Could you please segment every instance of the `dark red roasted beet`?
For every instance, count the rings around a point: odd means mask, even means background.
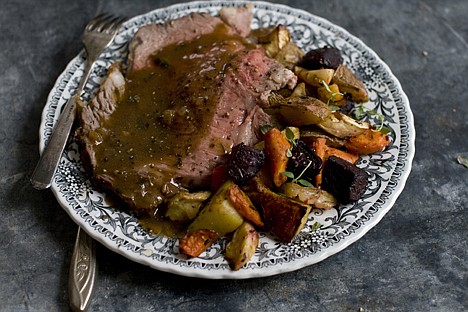
[[[290,158],[288,162],[288,171],[294,173],[294,176],[297,177],[302,174],[301,178],[303,179],[312,180],[319,172],[322,166],[322,160],[316,154],[305,142],[301,140],[297,140],[295,145],[291,151],[292,156]],[[303,174],[302,172],[307,168],[307,169]]]
[[[335,156],[330,156],[325,163],[322,176],[322,188],[334,195],[339,202],[343,204],[346,204],[354,202],[360,199],[366,190],[368,181],[368,173],[351,163]]]
[[[242,184],[246,182],[255,176],[260,169],[264,162],[265,156],[263,151],[248,146],[243,143],[240,143],[233,148],[228,164],[227,172],[229,177],[237,184]]]
[[[312,50],[306,53],[301,61],[300,66],[307,69],[312,70],[323,68],[327,68],[336,69],[344,61],[338,49],[331,47],[324,47],[318,49]]]

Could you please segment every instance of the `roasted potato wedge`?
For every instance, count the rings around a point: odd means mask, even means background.
[[[344,146],[345,142],[345,140],[336,137],[331,135],[320,129],[308,127],[307,128],[303,128],[302,127],[300,137],[301,135],[301,140],[309,144],[311,144],[318,139],[322,138],[326,140],[326,142],[327,146],[336,147],[340,147]]]
[[[344,98],[344,94],[340,92],[339,88],[337,84],[332,84],[328,85],[324,85],[318,88],[317,89],[317,95],[320,100],[326,103],[335,105],[340,104],[341,106],[342,101]]]
[[[290,96],[291,97],[305,97],[307,96],[307,92],[305,83],[303,82],[301,82],[297,84],[292,93]]]
[[[284,66],[289,69],[292,70],[296,65],[302,58],[304,54],[304,52],[293,42],[288,42],[283,48],[279,50],[275,57],[276,60]]]
[[[259,43],[263,45],[263,46],[268,57],[274,58],[290,41],[290,34],[286,27],[282,25],[278,25],[274,30],[265,36],[258,38]]]
[[[207,204],[203,207],[198,215],[188,227],[188,232],[203,229],[213,230],[221,236],[223,236],[233,231],[243,223],[244,219],[234,207],[229,199],[227,195],[227,191],[233,181],[226,181],[212,197]]]
[[[362,133],[368,129],[370,129],[370,124],[366,122],[360,122],[346,115],[339,112],[333,112],[333,113],[316,125],[328,133],[342,139],[346,139],[350,137],[356,136]]]
[[[315,87],[319,87],[323,86],[323,82],[329,85],[334,75],[335,71],[332,69],[323,68],[325,69],[308,70],[298,66],[295,66],[294,69],[295,74],[303,81],[310,85]]]
[[[326,209],[330,209],[337,206],[338,203],[334,196],[322,189],[311,186],[306,187],[299,185],[295,183],[287,182],[280,187],[280,192],[288,197],[313,206],[317,208]]]
[[[364,85],[354,74],[349,68],[344,65],[339,65],[334,74],[332,79],[332,83],[337,84],[341,92],[351,95],[352,100],[356,102],[365,102],[369,100],[367,90]]]
[[[297,127],[309,125],[316,124],[326,121],[327,117],[332,113],[331,109],[326,104],[319,100],[312,97],[299,97],[295,98],[291,98],[280,105],[279,109],[279,113],[286,123],[289,125]]]
[[[191,193],[184,191],[182,191],[169,199],[167,203],[167,209],[164,215],[173,221],[187,222],[194,219],[198,213],[200,208],[204,202],[211,196],[211,192],[205,191]]]
[[[232,240],[228,243],[226,247],[225,256],[229,263],[232,270],[238,270],[244,266],[252,257],[255,253],[259,240],[259,234],[251,224],[245,221],[234,233]]]

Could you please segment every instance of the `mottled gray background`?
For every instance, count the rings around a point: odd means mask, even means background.
[[[313,1],[284,1],[280,2],[309,11],[343,27],[361,39],[382,57],[399,79],[410,100],[415,119],[417,149],[412,171],[406,187],[393,208],[378,225],[360,240],[343,251],[320,263],[291,273],[260,279],[232,281],[215,281],[187,278],[159,272],[128,260],[98,245],[99,277],[91,311],[360,311],[468,311],[467,247],[468,169],[456,163],[456,157],[461,154],[468,156],[468,89],[468,4],[466,0],[380,1]],[[38,158],[38,130],[42,108],[55,80],[69,62],[82,48],[80,41],[81,32],[88,19],[104,11],[131,17],[177,1],[124,1],[2,0],[0,6],[0,128],[1,156],[0,183],[1,212],[0,241],[0,311],[68,311],[67,283],[68,269],[77,227],[58,204],[50,191],[37,192],[27,183]]]

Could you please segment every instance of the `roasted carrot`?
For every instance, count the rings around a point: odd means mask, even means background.
[[[326,140],[325,138],[318,138],[313,142],[312,147],[317,155],[321,158],[323,164],[325,162],[326,158],[327,149]],[[315,186],[318,187],[321,185],[322,179],[322,170],[320,170],[320,172],[316,175],[315,180]]]
[[[356,154],[351,153],[341,150],[331,147],[327,147],[326,152],[326,159],[331,156],[335,156],[345,160],[353,164],[359,159],[359,156]]]
[[[266,133],[264,137],[266,158],[268,163],[274,184],[278,187],[282,185],[287,179],[287,177],[281,173],[286,171],[287,164],[288,160],[287,154],[287,150],[291,148],[291,144],[287,139],[281,132],[278,128],[272,128]]]
[[[361,155],[366,155],[383,150],[390,142],[388,135],[369,129],[362,133],[346,140],[345,147],[349,152]]]
[[[231,202],[234,207],[239,213],[243,218],[251,222],[255,225],[263,228],[264,224],[258,211],[254,206],[250,199],[236,184],[232,184],[229,188],[227,192],[227,196]]]
[[[179,239],[179,248],[181,252],[189,256],[193,257],[197,257],[210,246],[220,238],[216,231],[204,229],[199,229],[201,230],[196,230],[189,232],[183,237]]]

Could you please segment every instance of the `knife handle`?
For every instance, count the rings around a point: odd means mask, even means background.
[[[96,272],[96,265],[95,242],[87,233],[80,228],[79,227],[77,236],[71,261],[69,279],[69,292],[70,306],[73,311],[86,311],[90,305],[94,291]]]

